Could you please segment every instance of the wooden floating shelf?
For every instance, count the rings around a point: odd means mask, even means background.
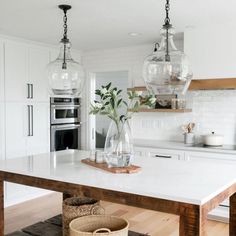
[[[236,78],[220,78],[218,79],[210,79],[196,80],[192,80],[190,86],[189,85],[189,90],[218,90],[223,89],[221,90],[228,89],[236,89]],[[128,91],[147,91],[146,87],[144,86],[139,86],[141,87],[128,88]]]
[[[196,80],[192,80],[190,86],[189,85],[189,90],[208,90],[231,89],[236,89],[236,78],[223,78],[221,79],[214,79]]]
[[[156,109],[146,108],[142,108],[137,112],[160,112],[158,113],[162,112],[177,113],[185,113],[192,112],[192,109]],[[134,110],[130,109],[128,110],[131,112]]]
[[[129,88],[128,87],[127,91],[134,91],[132,92],[137,91],[137,92],[140,91],[147,91],[146,87],[142,86],[139,87]]]

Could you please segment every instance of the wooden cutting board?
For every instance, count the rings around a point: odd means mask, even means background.
[[[96,163],[95,161],[91,161],[91,160],[87,158],[88,159],[82,159],[81,162],[88,165],[104,170],[109,172],[117,174],[124,173],[130,174],[139,172],[140,170],[141,172],[141,166],[131,165],[127,167],[111,167],[110,169],[106,163]]]

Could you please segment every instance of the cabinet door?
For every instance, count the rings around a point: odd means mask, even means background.
[[[26,45],[8,41],[5,44],[5,91],[6,101],[24,101],[27,97],[27,90],[28,68],[28,50]]]
[[[210,25],[205,24],[205,26],[197,27],[189,27],[185,30],[184,35],[184,50],[190,61],[193,71],[194,79],[200,79],[223,78],[235,78],[236,73],[235,68],[236,35],[233,30],[234,26],[229,24],[219,25]],[[226,40],[226,35],[230,35],[227,38],[227,43]]]
[[[4,97],[4,92],[5,94],[4,87],[4,45],[2,41],[0,41],[0,102],[3,102],[5,98]],[[2,112],[1,109],[0,112]]]
[[[157,158],[171,160],[175,159],[176,160],[183,160],[184,158],[184,153],[183,151],[173,150],[165,149],[155,148],[151,148],[143,147],[145,148],[138,147],[138,149],[135,149],[141,151],[142,149],[142,155],[144,156],[146,155],[155,158]]]
[[[23,103],[13,103],[10,102],[6,103],[6,118],[5,122],[6,132],[6,158],[12,158],[26,155],[26,138],[28,130],[28,128],[27,105]]]
[[[144,156],[145,154],[144,155],[145,151],[143,148],[138,147],[134,147],[134,153],[135,157],[138,156]]]
[[[45,102],[49,101],[49,97],[48,82],[46,67],[49,62],[49,58],[50,54],[49,55],[49,50],[44,48],[29,48],[29,83],[31,83],[33,87],[31,87],[33,93],[32,94],[33,100],[37,101],[41,101]]]
[[[31,155],[36,154],[49,152],[50,150],[49,146],[50,140],[49,136],[50,134],[50,121],[49,116],[50,118],[49,111],[49,103],[39,103],[31,105],[32,112],[31,117],[32,121],[32,131],[31,136],[27,137],[27,155]]]
[[[207,161],[211,160],[215,162],[218,161],[224,161],[226,163],[230,163],[234,162],[235,164],[236,158],[235,160],[235,155],[231,154],[220,153],[206,152],[185,152],[185,156],[184,159],[188,161],[197,161],[202,160],[202,161],[206,160]]]
[[[4,103],[0,101],[0,160],[4,160],[5,158],[5,105]]]

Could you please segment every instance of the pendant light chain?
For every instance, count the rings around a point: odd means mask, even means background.
[[[164,22],[165,24],[164,23],[164,27],[166,30],[166,50],[165,61],[169,62],[170,61],[169,48],[169,28],[171,28],[170,20],[169,15],[170,5],[169,0],[166,0],[165,9],[166,13],[166,17]]]
[[[66,9],[62,10],[64,11],[64,15],[63,19],[64,25],[63,24],[64,30],[63,39],[67,40],[67,33],[68,29],[67,22],[67,10]]]
[[[62,68],[62,69],[66,70],[67,69],[66,56],[66,49],[67,45],[66,45],[69,41],[69,39],[67,37],[68,26],[67,25],[67,10],[65,7],[63,10],[64,13],[63,20],[64,25],[63,23],[63,25],[64,31],[62,40],[61,40],[64,45],[63,59]]]
[[[165,8],[166,14],[165,22],[164,20],[166,26],[170,25],[170,20],[169,15],[170,5],[169,0],[166,0]]]

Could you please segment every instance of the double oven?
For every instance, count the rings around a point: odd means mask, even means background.
[[[55,97],[51,97],[50,100],[50,151],[56,151],[68,149],[81,149],[81,127],[80,110],[81,112],[80,105],[80,98]]]

